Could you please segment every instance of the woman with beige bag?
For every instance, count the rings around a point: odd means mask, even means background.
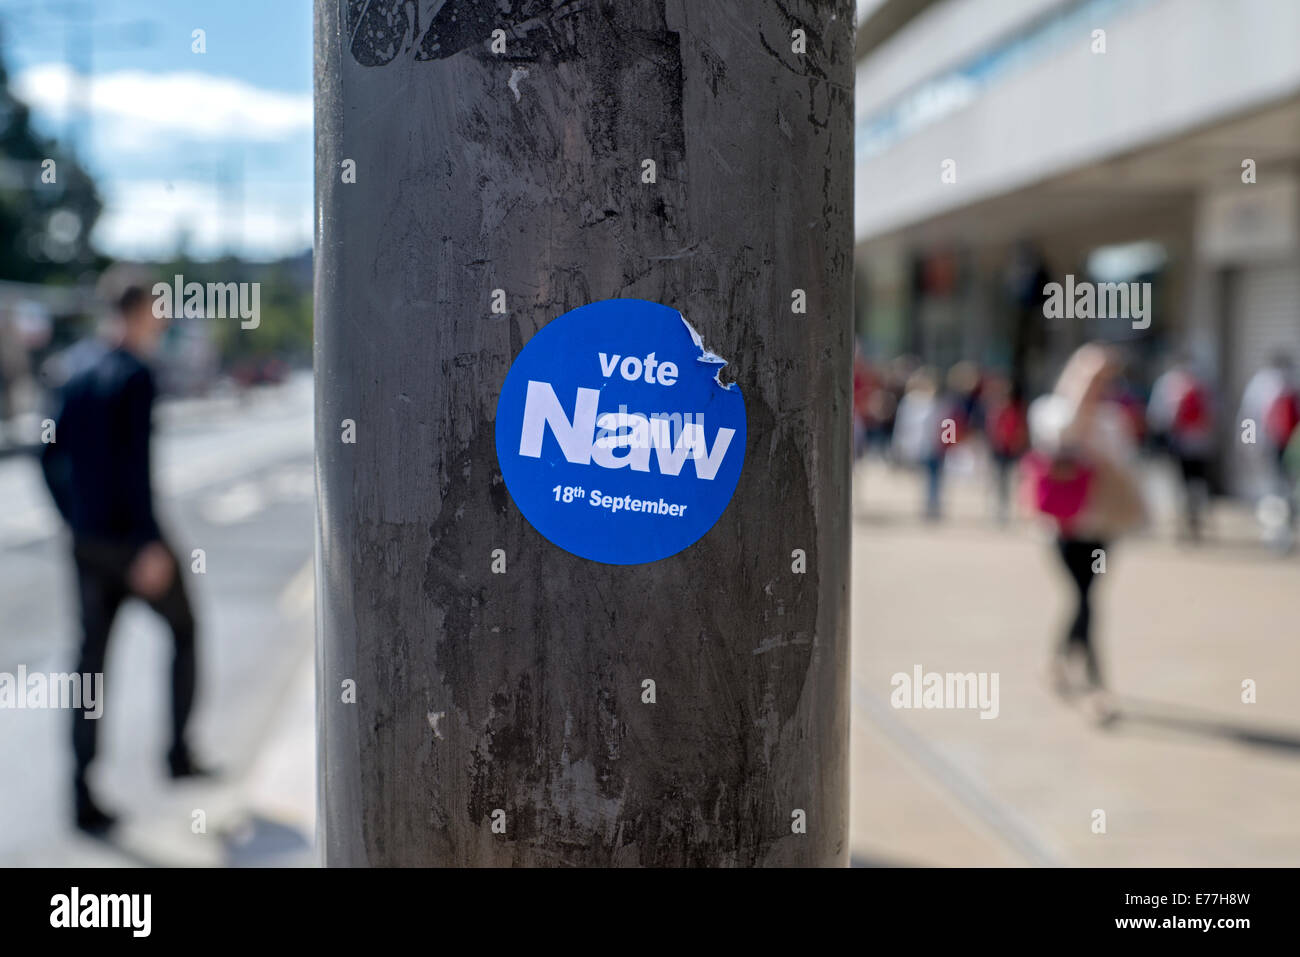
[[[1131,430],[1118,404],[1107,399],[1107,391],[1118,370],[1116,358],[1105,346],[1090,344],[1080,347],[1067,362],[1053,392],[1034,401],[1028,413],[1032,452],[1025,458],[1024,487],[1031,506],[1055,521],[1058,553],[1075,589],[1077,608],[1052,664],[1052,676],[1059,692],[1070,691],[1069,668],[1075,652],[1082,656],[1088,685],[1103,713],[1109,713],[1098,655],[1092,634],[1091,591],[1095,575],[1106,570],[1106,548],[1118,537],[1143,523],[1146,511],[1135,466],[1136,450]]]

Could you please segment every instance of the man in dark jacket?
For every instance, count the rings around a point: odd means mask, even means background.
[[[119,328],[115,341],[88,357],[63,385],[53,441],[45,446],[42,461],[46,482],[72,534],[82,633],[78,673],[102,673],[110,630],[119,607],[129,597],[139,597],[167,621],[173,637],[170,773],[177,778],[199,773],[184,739],[196,685],[195,625],[175,554],[165,541],[154,514],[150,468],[151,413],[157,386],[146,360],[155,351],[167,321],[154,315],[152,295],[142,286],[130,285],[118,296]],[[85,720],[79,711],[74,717],[76,826],[93,834],[106,832],[116,820],[96,804],[87,785],[87,771],[95,755],[98,720]]]

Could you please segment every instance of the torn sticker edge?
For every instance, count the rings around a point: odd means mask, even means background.
[[[694,344],[700,351],[700,355],[696,357],[697,362],[719,366],[718,370],[715,374],[714,379],[717,385],[725,391],[739,391],[736,383],[727,384],[722,382],[720,378],[721,368],[729,364],[727,360],[708,349],[705,345],[701,336],[679,310],[678,315],[689,334]]]

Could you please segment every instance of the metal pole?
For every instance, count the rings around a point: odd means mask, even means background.
[[[318,706],[321,843],[327,865],[833,865],[847,862],[849,516],[852,292],[853,0],[551,0],[411,2],[316,0],[316,327],[318,519]],[[620,297],[646,299],[679,310],[727,365],[722,377],[740,387],[748,424],[743,471],[727,509],[708,533],[676,554],[645,565],[603,565],[556,547],[524,518],[501,477],[493,424],[507,371],[526,343],[553,318],[589,302]]]

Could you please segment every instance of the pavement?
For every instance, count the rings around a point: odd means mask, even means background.
[[[1300,697],[1293,693],[1300,675],[1300,559],[1280,556],[1262,545],[1250,508],[1237,502],[1216,505],[1206,543],[1195,547],[1177,538],[1175,485],[1167,468],[1151,466],[1146,479],[1157,513],[1152,528],[1110,548],[1105,576],[1097,585],[1094,624],[1120,717],[1104,725],[1076,699],[1062,699],[1047,680],[1048,652],[1068,617],[1070,596],[1046,531],[1027,519],[1000,526],[992,520],[988,478],[973,457],[948,483],[945,522],[922,521],[920,477],[872,459],[859,465],[854,488],[852,850],[858,865],[1018,866],[1296,866],[1300,858]],[[919,667],[925,672],[999,675],[998,717],[982,719],[977,710],[894,708],[892,676]],[[1256,681],[1256,703],[1242,703],[1242,681]]]

